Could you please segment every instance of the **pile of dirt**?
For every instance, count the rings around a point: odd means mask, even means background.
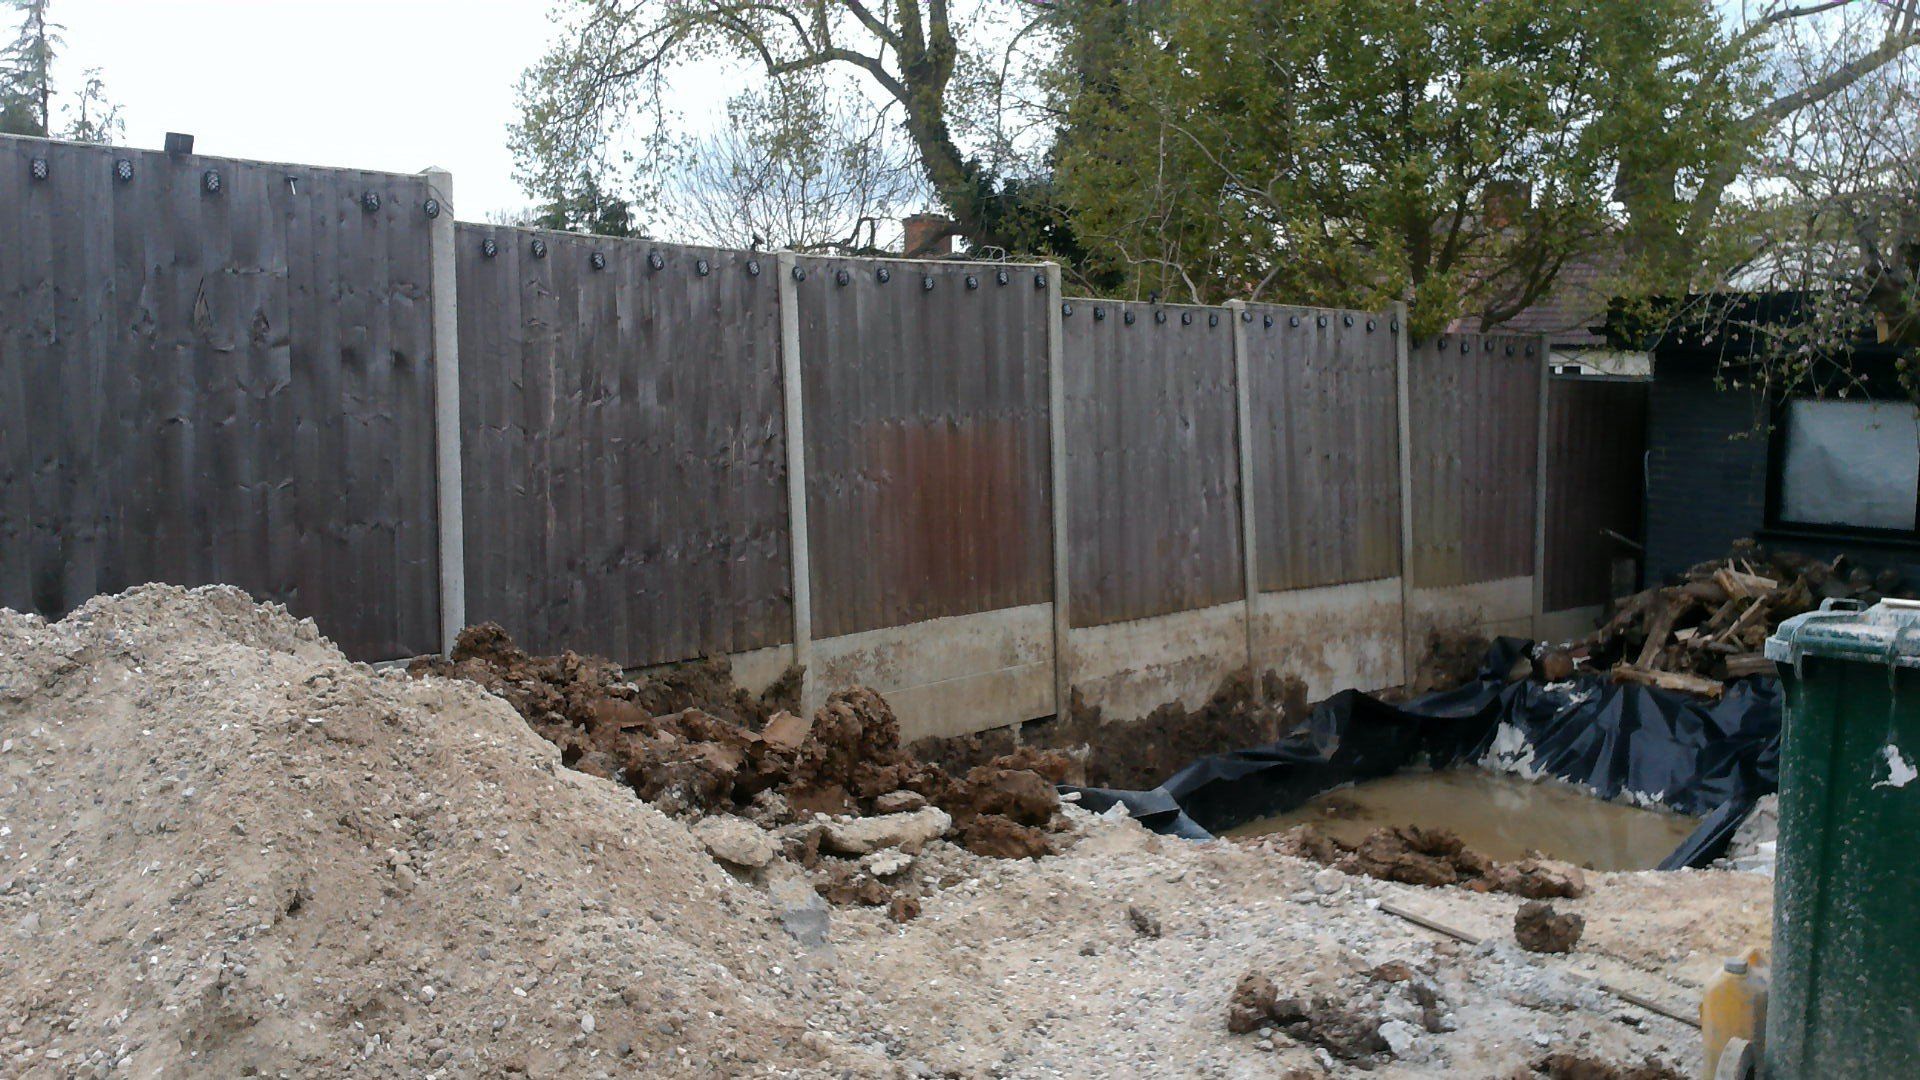
[[[764,1062],[821,1060],[802,1046],[806,1023],[777,1006],[785,994],[766,979],[776,925],[770,912],[738,909],[734,883],[673,820],[608,784],[559,767],[556,751],[500,700],[466,683],[377,672],[346,661],[312,624],[225,587],[142,586],[116,597],[96,597],[58,624],[0,609],[0,1071],[12,1075],[575,1075],[603,1070],[688,1073],[690,1054],[717,1072],[761,1071]]]
[[[1133,721],[1111,720],[1075,692],[1070,714],[960,737],[923,739],[910,748],[917,757],[958,772],[1021,751],[1059,751],[1071,762],[1060,781],[1077,785],[1133,790],[1149,790],[1199,757],[1271,743],[1292,731],[1309,717],[1305,683],[1299,678],[1264,672],[1259,695],[1245,672],[1226,677],[1202,706],[1190,710],[1176,702],[1163,704],[1147,716]]]
[[[1586,893],[1585,875],[1578,867],[1539,856],[1503,864],[1468,848],[1459,836],[1446,829],[1398,826],[1375,830],[1357,845],[1348,845],[1310,826],[1300,826],[1275,836],[1251,842],[1341,870],[1385,881],[1424,886],[1455,886],[1478,892],[1497,891],[1534,899],[1577,898]]]
[[[630,678],[614,663],[577,655],[535,656],[516,646],[498,624],[486,623],[462,631],[449,658],[418,657],[408,666],[411,675],[466,679],[505,699],[539,734],[559,747],[563,764],[626,785],[649,802],[672,814],[747,813],[771,828],[822,815],[873,815],[879,800],[909,792],[950,814],[958,841],[975,853],[1010,858],[1043,856],[1052,850],[1049,835],[1060,805],[1053,786],[1072,769],[1067,757],[1026,751],[986,761],[957,777],[902,750],[896,718],[882,696],[862,686],[834,693],[809,719],[793,715],[793,673],[757,699],[736,686],[723,659],[676,666]],[[880,891],[867,887],[858,894],[880,898]]]
[[[1437,629],[1430,632],[1427,651],[1416,667],[1412,682],[1404,690],[1404,696],[1411,697],[1452,689],[1475,681],[1491,644],[1490,639],[1477,631],[1461,629]]]

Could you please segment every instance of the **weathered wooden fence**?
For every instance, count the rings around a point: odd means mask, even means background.
[[[981,729],[1056,712],[1073,693],[1120,716],[1205,696],[1225,672],[1252,667],[1302,673],[1316,692],[1400,682],[1427,629],[1454,623],[1523,631],[1543,602],[1592,602],[1594,521],[1620,521],[1621,490],[1588,514],[1580,490],[1615,471],[1625,433],[1575,419],[1612,406],[1545,384],[1538,340],[1470,335],[1411,342],[1398,314],[1236,304],[1215,308],[1065,298],[1051,268],[1005,264],[840,259],[724,250],[453,222],[445,174],[398,176],[0,139],[0,430],[0,604],[59,616],[93,594],[148,580],[234,583],[314,618],[355,657],[383,660],[441,648],[458,621],[497,620],[529,648],[592,651],[635,666],[727,653],[750,683],[802,661],[814,694],[858,680],[888,692],[913,735]]]
[[[190,584],[229,582],[315,618],[344,648],[363,658],[405,655],[439,647],[434,448],[435,363],[425,178],[7,139],[0,154],[0,604],[59,616],[92,595],[158,579]]]
[[[1545,488],[1544,607],[1549,612],[1602,606],[1617,595],[1611,571],[1614,560],[1634,555],[1633,543],[1641,536],[1644,509],[1649,383],[1637,379],[1555,375],[1549,379]]]

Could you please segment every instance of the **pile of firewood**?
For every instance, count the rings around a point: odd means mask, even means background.
[[[1736,543],[1730,557],[1693,566],[1680,584],[1651,588],[1615,602],[1615,612],[1599,630],[1570,650],[1593,670],[1610,670],[1614,679],[1716,697],[1723,692],[1725,681],[1747,676],[1778,674],[1774,664],[1763,656],[1764,642],[1784,619],[1818,608],[1825,598],[1855,599],[1870,605],[1885,596],[1910,596],[1896,571],[1871,572],[1842,556],[1826,561],[1787,551],[1773,552],[1747,539]]]

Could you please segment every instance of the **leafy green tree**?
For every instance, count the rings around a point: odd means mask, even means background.
[[[4,5],[22,13],[20,29],[14,41],[0,51],[0,133],[44,137],[50,135],[75,141],[110,143],[124,132],[119,106],[109,99],[99,69],[88,69],[72,102],[60,109],[62,123],[55,125],[53,65],[62,43],[60,26],[49,20],[49,0],[0,0]]]
[[[22,13],[21,28],[15,40],[0,52],[0,132],[45,137],[51,131],[52,63],[60,42],[59,27],[48,19],[49,0],[6,0],[7,5]]]
[[[1594,248],[1616,225],[1614,194],[1622,155],[1641,152],[1695,170],[1722,152],[1721,127],[1749,104],[1756,73],[1739,68],[1711,11],[1690,0],[1168,0],[1151,16],[1118,20],[1101,4],[1100,40],[1084,42],[1057,84],[1068,125],[1062,144],[1059,179],[1083,240],[1135,285],[1211,302],[1235,296],[1374,306],[1392,298],[1411,297],[1417,328],[1430,329],[1464,314],[1495,324],[1536,302],[1570,258]],[[1678,68],[1719,65],[1729,73],[1714,86],[1675,76]]]

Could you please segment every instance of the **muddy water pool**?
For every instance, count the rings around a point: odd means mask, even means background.
[[[1447,829],[1459,835],[1469,847],[1502,862],[1523,858],[1531,851],[1598,870],[1636,870],[1653,868],[1695,829],[1699,819],[1602,801],[1575,788],[1468,768],[1439,771],[1411,771],[1323,794],[1291,812],[1239,826],[1225,833],[1231,837],[1264,835],[1307,823],[1346,844],[1356,844],[1376,829],[1405,825]]]

